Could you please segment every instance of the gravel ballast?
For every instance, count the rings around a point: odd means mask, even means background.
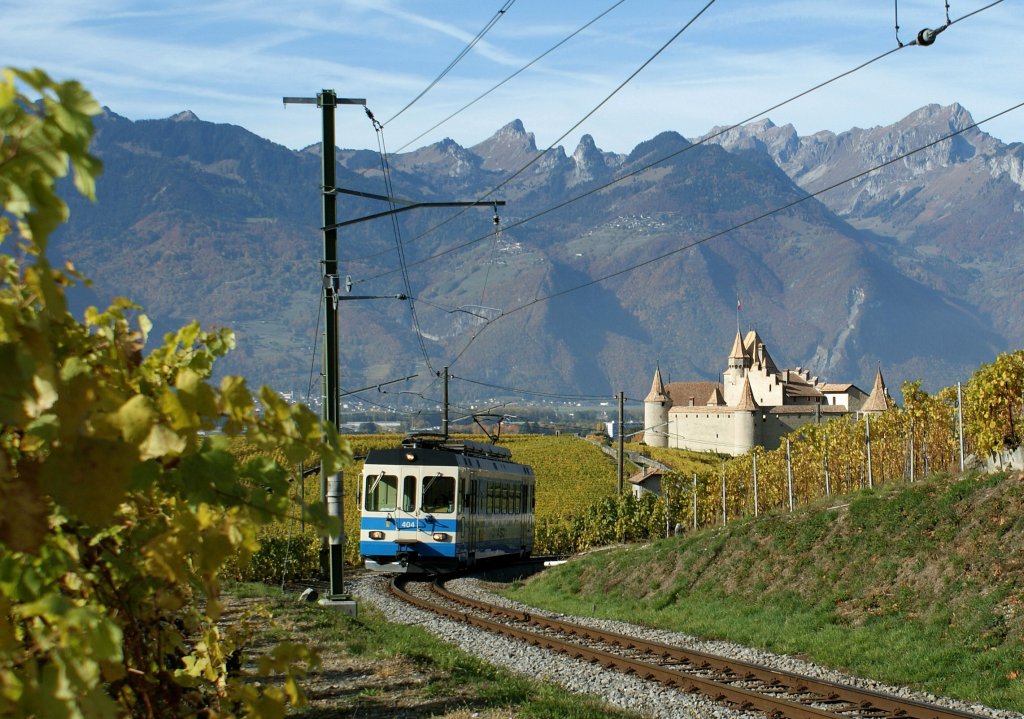
[[[683,717],[706,719],[763,719],[763,713],[733,710],[699,695],[687,693],[599,667],[549,650],[531,646],[420,610],[393,597],[387,590],[388,577],[368,575],[353,579],[350,589],[360,600],[374,604],[390,621],[419,626],[468,653],[491,663],[531,677],[557,683],[569,691],[594,695],[619,708],[647,716],[668,719]],[[686,635],[608,620],[557,615],[561,619],[609,631],[687,648],[835,682],[852,684],[875,691],[937,704],[995,719],[1020,719],[1016,714],[924,694],[853,677],[786,655],[778,655],[722,641],[705,641]],[[536,609],[523,606],[488,591],[483,583],[474,579],[457,579],[449,582],[448,587],[456,593],[536,613]]]

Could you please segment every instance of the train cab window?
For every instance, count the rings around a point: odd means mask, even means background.
[[[423,481],[422,500],[422,511],[429,513],[447,513],[455,511],[455,479],[448,476],[439,475],[431,477],[425,477]]]
[[[403,480],[401,508],[403,512],[414,512],[416,505],[416,500],[417,478],[414,476],[406,476]]]
[[[393,475],[387,475],[382,472],[378,475],[367,475],[365,482],[365,510],[370,511],[392,511],[396,509],[398,493],[398,478]]]

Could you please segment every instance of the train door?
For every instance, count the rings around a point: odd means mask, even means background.
[[[532,542],[532,527],[530,526],[529,519],[532,515],[530,511],[530,486],[524,481],[519,484],[518,516],[520,548],[520,556],[524,557],[529,553],[528,548]]]
[[[467,565],[471,566],[475,563],[476,549],[476,537],[478,521],[478,480],[475,473],[469,473],[460,488],[462,493],[461,512],[461,519],[458,530],[458,535],[465,546]]]
[[[416,516],[417,508],[417,499],[418,477],[411,475],[405,475],[401,482],[395,521],[397,533],[396,541],[400,544],[414,542],[418,540],[417,534],[418,524]]]

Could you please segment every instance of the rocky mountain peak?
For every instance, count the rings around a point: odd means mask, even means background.
[[[189,110],[186,110],[173,115],[168,119],[173,122],[197,122],[201,120],[196,114]]]
[[[395,167],[408,171],[417,171],[428,170],[443,174],[449,177],[460,177],[472,171],[480,165],[480,158],[466,149],[450,138],[445,138],[440,141],[406,154],[395,156],[392,161]]]
[[[515,119],[497,131],[494,135],[480,143],[469,148],[472,153],[480,157],[482,161],[482,167],[489,170],[515,170],[533,158],[538,152],[533,133],[527,133],[521,120]]]
[[[909,125],[916,126],[927,125],[932,126],[937,125],[946,126],[950,131],[961,130],[975,123],[969,111],[957,102],[947,106],[935,104],[930,104],[918,109],[900,121],[899,125]]]
[[[590,134],[584,134],[572,155],[573,169],[569,182],[571,186],[592,180],[605,174],[607,167],[603,153],[598,149],[594,140]]]

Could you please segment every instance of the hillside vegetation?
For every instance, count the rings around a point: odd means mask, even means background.
[[[774,513],[683,536],[586,555],[538,576],[512,592],[516,599],[555,611],[602,616],[739,642],[781,653],[795,654],[860,675],[1014,710],[1024,710],[1024,476],[1017,474],[963,479],[937,477],[913,484],[896,484],[815,503],[792,513]]]

